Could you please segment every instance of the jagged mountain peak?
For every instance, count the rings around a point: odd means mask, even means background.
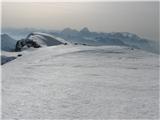
[[[71,31],[72,29],[68,27],[66,28],[64,28],[63,31]]]
[[[86,27],[83,28],[79,31],[82,33],[90,33],[89,29]]]
[[[63,30],[62,29],[62,33],[75,32],[79,32],[76,30],[68,27]]]

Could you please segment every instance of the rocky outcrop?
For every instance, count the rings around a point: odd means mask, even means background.
[[[21,51],[24,46],[28,47],[28,48],[32,47],[37,48],[41,47],[38,43],[32,40],[28,39],[20,39],[22,40],[18,40],[16,44],[15,50],[16,52]]]

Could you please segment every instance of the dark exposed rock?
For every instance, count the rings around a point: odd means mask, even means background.
[[[21,54],[16,55],[19,57],[20,57],[23,55]]]
[[[41,47],[39,44],[32,40],[28,39],[22,39],[18,41],[17,41],[15,50],[16,52],[21,51],[24,46],[27,46],[28,48],[32,47],[37,48]]]
[[[1,59],[1,65],[2,65],[15,59],[17,58],[14,56],[7,57],[9,56],[3,56],[2,54]]]

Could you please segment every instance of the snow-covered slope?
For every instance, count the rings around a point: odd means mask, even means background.
[[[93,119],[108,119],[106,118],[115,119],[158,119],[158,106],[159,102],[158,71],[159,67],[158,62],[158,55],[146,52],[136,49],[131,49],[127,47],[109,46],[90,47],[88,46],[73,46],[69,45],[67,46],[61,45],[59,46],[44,47],[31,52],[27,52],[21,57],[2,66],[2,117],[6,119],[12,118],[19,119]]]
[[[7,34],[1,34],[1,50],[6,51],[14,51],[16,44],[17,41],[12,38]]]
[[[51,46],[58,45],[66,43],[68,43],[68,42],[62,39],[49,34],[40,32],[34,32],[30,34],[29,34],[26,39],[32,39],[32,40],[37,42],[39,45],[44,46]]]

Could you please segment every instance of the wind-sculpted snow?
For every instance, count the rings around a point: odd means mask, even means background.
[[[22,56],[11,62],[2,66],[2,117],[5,119],[68,119],[158,119],[159,90],[158,72],[159,67],[158,62],[158,55],[139,50],[126,47],[110,46],[101,46],[97,47],[64,45],[60,45],[60,46],[44,47],[31,52],[27,52]]]
[[[38,45],[45,46],[51,46],[58,45],[66,43],[68,43],[68,42],[62,39],[46,33],[36,32],[32,32],[34,33],[29,34],[26,39],[32,39],[32,40],[37,42],[38,43],[40,44]]]

